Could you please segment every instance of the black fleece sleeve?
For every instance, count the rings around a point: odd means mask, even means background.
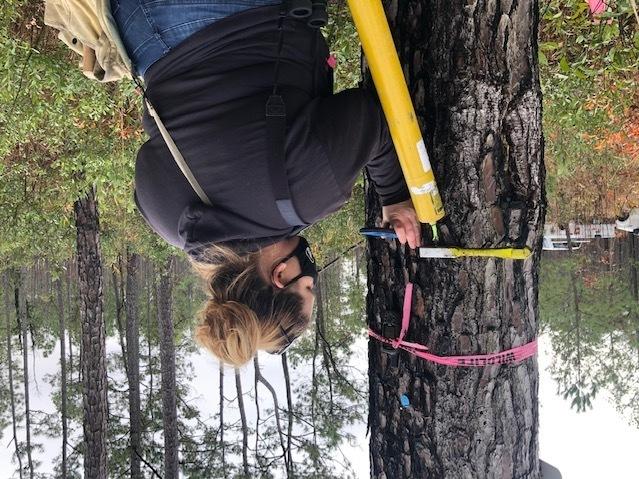
[[[410,197],[381,106],[375,94],[361,89],[357,88],[343,91],[335,95],[323,98],[319,101],[314,124],[317,135],[323,143],[336,179],[345,191],[350,189],[363,168],[366,167],[383,205],[391,205],[406,200]]]

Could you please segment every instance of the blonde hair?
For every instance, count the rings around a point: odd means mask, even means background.
[[[258,350],[277,351],[287,344],[286,336],[295,338],[308,326],[310,319],[302,313],[302,298],[298,294],[271,286],[260,275],[258,265],[259,252],[240,255],[231,248],[218,245],[211,245],[200,255],[199,260],[191,260],[193,268],[203,280],[206,293],[209,297],[198,314],[198,324],[195,331],[195,340],[222,361],[236,367],[242,366],[252,359]]]

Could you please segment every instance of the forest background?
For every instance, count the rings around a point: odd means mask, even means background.
[[[74,202],[95,186],[99,208],[103,267],[105,278],[105,316],[107,335],[119,338],[120,354],[113,356],[108,368],[126,368],[127,345],[124,321],[128,258],[140,256],[140,305],[147,308],[141,350],[146,348],[147,375],[160,374],[159,359],[152,354],[160,341],[156,319],[160,306],[154,298],[169,263],[173,289],[171,310],[175,328],[173,340],[179,351],[193,348],[191,337],[192,319],[203,297],[180,252],[166,246],[146,225],[132,203],[134,157],[145,136],[141,128],[141,99],[132,82],[102,85],[87,80],[77,67],[78,58],[57,39],[57,33],[44,25],[42,1],[5,0],[0,6],[0,226],[0,258],[5,272],[3,285],[8,347],[13,346],[23,354],[23,362],[8,359],[9,349],[0,352],[3,363],[14,366],[12,381],[26,381],[26,348],[53,351],[60,334],[57,316],[66,317],[67,355],[71,354],[68,417],[78,425],[81,418],[81,382],[72,378],[79,370],[80,318],[75,280],[76,232]],[[639,17],[631,1],[609,1],[602,10],[588,1],[540,1],[539,57],[542,73],[549,221],[609,219],[639,205]],[[314,395],[309,403],[300,407],[299,421],[320,424],[327,436],[326,447],[336,447],[339,428],[354,418],[353,398],[365,393],[365,386],[338,369],[340,352],[349,349],[348,333],[364,326],[362,298],[352,293],[346,314],[343,305],[327,303],[317,316],[331,317],[331,308],[341,308],[345,322],[335,325],[318,318],[314,332],[289,354],[292,362],[318,358],[318,368],[334,373],[313,376]],[[248,459],[227,462],[219,427],[203,426],[195,420],[181,425],[182,470],[193,478],[213,464],[228,473],[248,474]],[[363,225],[363,184],[356,184],[352,199],[344,209],[307,231],[320,264],[328,262],[361,241],[356,231]],[[360,77],[360,48],[344,1],[331,2],[331,21],[325,32],[337,60],[337,90],[356,85]],[[268,444],[276,444],[284,450],[287,473],[297,465],[299,472],[329,470],[321,444],[300,433],[299,441],[291,447],[275,427],[263,433],[264,444],[254,447],[256,469],[269,470]],[[29,412],[25,396],[2,389],[1,426],[18,421],[32,422],[34,428],[55,436],[61,433],[56,417]],[[111,420],[110,443],[115,471],[124,475],[129,468],[130,443],[124,421]],[[110,383],[111,414],[127,416],[126,374]],[[17,467],[32,475],[38,469],[30,454],[38,448],[27,440],[15,440]],[[162,431],[158,389],[144,403],[147,430]],[[152,433],[146,439],[144,462],[160,464],[161,449]],[[333,386],[341,388],[347,401],[335,414],[332,401],[319,406],[319,397],[331,397]],[[23,288],[26,324],[13,309],[15,285]],[[82,445],[76,442],[70,449],[68,471],[78,470]],[[239,441],[228,446],[238,457],[247,446]],[[197,415],[181,402],[181,416],[193,419]],[[340,338],[334,350],[321,337]],[[344,283],[338,271],[328,281],[338,285]],[[243,422],[228,427],[242,433],[247,427]],[[357,260],[351,267],[356,271],[353,281],[361,281]],[[301,452],[304,460],[291,459],[294,447]],[[327,408],[332,412],[319,419],[316,412]],[[346,295],[355,290],[347,283],[341,292]],[[62,381],[59,376],[51,379],[59,389]],[[200,454],[206,443],[209,455]]]

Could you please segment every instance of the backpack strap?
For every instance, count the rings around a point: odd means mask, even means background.
[[[282,50],[284,37],[284,20],[288,14],[286,1],[281,4],[278,29],[277,56],[274,71],[273,90],[266,103],[266,129],[267,155],[269,175],[279,213],[288,225],[294,227],[306,225],[297,212],[293,203],[287,177],[286,166],[285,141],[286,137],[286,110],[284,100],[278,92],[278,84]]]
[[[166,128],[157,112],[154,108],[151,103],[145,95],[145,100],[148,111],[154,120],[159,130],[161,135],[165,142],[179,168],[197,195],[203,203],[212,207],[212,203],[200,185],[190,169],[181,153]]]

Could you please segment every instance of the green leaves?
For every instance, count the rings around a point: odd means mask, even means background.
[[[13,262],[28,264],[31,258],[41,255],[68,257],[73,250],[72,203],[91,184],[98,184],[103,228],[116,234],[106,235],[106,239],[130,239],[148,235],[148,229],[138,217],[132,199],[132,176],[135,153],[141,141],[140,128],[140,102],[131,85],[102,85],[85,78],[77,67],[78,58],[57,40],[55,32],[47,27],[40,27],[41,19],[36,20],[36,26],[31,26],[31,16],[24,16],[29,2],[3,2],[0,30],[0,82],[4,86],[0,91],[0,175],[0,221],[7,227],[0,229],[0,257]],[[37,29],[34,35],[22,36],[14,32],[28,32]],[[112,250],[106,241],[106,251]]]

